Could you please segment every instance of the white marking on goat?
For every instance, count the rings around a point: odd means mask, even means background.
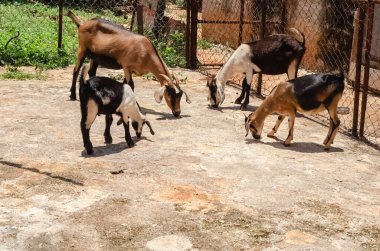
[[[86,129],[89,129],[94,121],[98,112],[98,106],[94,100],[92,99],[90,99],[87,104],[87,116],[85,126],[86,124]]]
[[[102,97],[102,101],[103,105],[106,105],[110,103],[111,101],[109,97]]]

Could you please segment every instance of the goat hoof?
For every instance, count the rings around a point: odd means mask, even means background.
[[[76,99],[76,96],[70,96],[70,100],[73,101],[77,100]]]
[[[267,135],[267,137],[271,138],[275,138],[275,133],[271,131],[271,133],[270,131]]]
[[[127,141],[128,147],[133,147],[134,145],[134,144],[133,140],[129,140]]]
[[[247,104],[242,104],[240,107],[241,112],[242,111],[246,111],[247,109]]]
[[[237,98],[234,103],[237,104],[241,104],[242,100],[242,99]]]
[[[290,145],[290,143],[284,143],[286,142],[283,143],[285,147],[289,147]]]
[[[94,152],[92,148],[90,149],[86,149],[88,155],[93,155]]]
[[[107,144],[111,144],[113,140],[112,137],[109,137],[105,136],[105,143]]]

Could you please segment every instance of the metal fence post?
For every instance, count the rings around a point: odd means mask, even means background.
[[[238,43],[238,47],[242,42],[243,29],[244,15],[244,6],[245,8],[244,3],[245,1],[244,0],[240,0],[240,10],[239,27]]]
[[[190,23],[191,7],[191,0],[186,0],[186,24],[185,43],[185,54],[186,62],[188,69],[190,66],[190,35],[191,37]]]
[[[190,68],[194,70],[197,66],[197,36],[198,10],[197,1],[195,0],[191,0],[191,5],[190,3],[191,9],[190,28],[190,35],[191,33],[190,40]]]
[[[266,29],[266,16],[267,4],[266,0],[262,0],[261,13],[261,20],[260,35],[260,39],[262,39],[265,37]],[[258,80],[257,91],[257,95],[261,96],[262,94],[262,74],[258,74]]]
[[[358,137],[358,125],[359,105],[360,91],[361,73],[362,53],[363,43],[364,31],[364,27],[365,11],[366,3],[362,2],[361,3],[359,7],[358,18],[358,36],[356,52],[355,72],[354,95],[354,107],[353,116],[352,135],[356,137]]]
[[[142,35],[144,34],[144,27],[143,22],[144,24],[143,17],[143,6],[140,2],[137,7],[137,23],[138,33]]]
[[[364,133],[364,129],[365,119],[367,104],[368,88],[369,76],[370,60],[370,56],[372,40],[373,27],[374,15],[374,3],[370,0],[369,0],[368,4],[367,13],[367,17],[368,17],[366,33],[367,34],[366,39],[366,44],[364,58],[365,56],[364,69],[363,90],[362,98],[360,123],[359,136],[359,137],[363,137]]]
[[[282,33],[283,32],[284,34],[286,27],[286,14],[287,14],[286,10],[287,4],[287,0],[283,0],[282,3],[281,20],[280,27],[281,25],[280,29]]]
[[[58,53],[61,57],[62,53],[62,39],[63,21],[63,8],[64,0],[59,0],[59,7],[58,24]]]

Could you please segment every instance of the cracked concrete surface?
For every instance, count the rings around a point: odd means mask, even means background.
[[[291,147],[283,147],[282,142],[287,135],[287,124],[282,124],[275,140],[264,136],[260,141],[245,137],[244,115],[233,102],[240,90],[230,87],[226,88],[226,99],[221,109],[213,110],[208,107],[205,82],[199,73],[178,69],[189,80],[185,86],[191,96],[192,104],[182,103],[182,117],[176,120],[165,105],[154,102],[153,91],[160,86],[157,82],[135,77],[137,99],[150,120],[156,135],[152,136],[145,127],[141,141],[134,138],[136,146],[129,149],[124,141],[123,127],[112,126],[113,144],[105,146],[103,136],[104,116],[97,117],[90,133],[96,155],[89,157],[84,154],[79,124],[80,118],[79,102],[68,99],[72,68],[48,71],[48,81],[0,81],[0,250],[380,250],[380,156],[379,151],[339,133],[330,152],[324,152],[322,142],[329,129],[303,117],[296,117],[294,142]],[[268,132],[275,122],[277,116],[270,116],[265,123],[264,132]],[[246,115],[260,104],[261,100],[253,98]],[[99,75],[107,75],[110,71],[101,69]]]

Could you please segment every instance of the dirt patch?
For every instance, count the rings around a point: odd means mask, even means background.
[[[130,149],[124,141],[124,128],[113,125],[111,131],[114,141],[109,145],[104,144],[103,132],[105,124],[103,116],[99,116],[90,131],[95,153],[91,158],[85,154],[79,125],[80,117],[79,101],[68,101],[72,68],[48,71],[49,81],[1,81],[0,88],[1,139],[0,144],[0,250],[165,250],[163,246],[194,250],[377,250],[380,246],[380,155],[378,151],[339,133],[330,152],[324,152],[322,142],[329,128],[302,117],[296,117],[294,142],[291,147],[284,147],[282,143],[287,135],[287,125],[281,126],[275,139],[264,137],[259,141],[245,136],[243,112],[233,102],[241,90],[230,87],[226,88],[226,99],[221,109],[214,110],[208,107],[205,78],[198,73],[179,69],[173,69],[189,79],[185,87],[193,99],[190,105],[182,102],[182,118],[174,118],[165,104],[157,104],[152,95],[159,86],[157,82],[135,77],[137,99],[156,133],[153,137],[145,129],[141,140],[133,136],[136,146]],[[270,116],[264,125],[264,132],[269,132],[278,117]],[[262,100],[254,98],[245,115],[256,109]],[[121,73],[100,69],[99,75]]]

